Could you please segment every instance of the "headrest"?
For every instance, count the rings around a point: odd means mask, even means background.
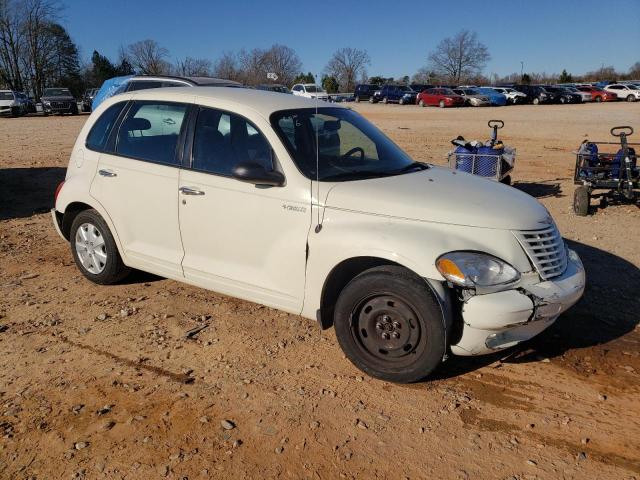
[[[133,117],[128,119],[125,123],[125,131],[138,131],[147,130],[151,129],[151,124],[148,119],[144,118]]]

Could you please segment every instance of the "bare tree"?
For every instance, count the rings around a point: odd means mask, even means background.
[[[213,70],[213,76],[219,78],[237,81],[241,81],[241,76],[239,70],[239,65],[237,57],[233,52],[226,52],[214,63]]]
[[[168,73],[170,66],[166,60],[169,53],[167,49],[159,45],[158,41],[147,39],[129,45],[126,51],[129,61],[140,74],[155,75],[164,74]]]
[[[177,61],[174,67],[174,71],[181,76],[210,76],[213,66],[211,61],[207,59],[198,59],[190,57],[186,57],[185,59]]]
[[[428,60],[430,65],[435,72],[441,75],[448,77],[453,83],[460,83],[461,80],[478,74],[482,71],[491,57],[486,46],[479,41],[476,33],[466,30],[462,30],[452,37],[445,38],[439,43],[434,51],[430,53]]]
[[[0,0],[0,80],[13,90],[22,90],[24,87],[23,74],[20,59],[24,52],[24,34],[21,23],[21,16],[16,2],[9,0]]]
[[[276,44],[263,53],[264,59],[264,66],[266,71],[262,72],[264,80],[267,73],[275,73],[278,78],[277,82],[287,85],[291,85],[296,75],[301,71],[302,63],[296,52],[290,47],[283,45]]]
[[[341,91],[346,92],[352,92],[355,88],[356,81],[359,76],[366,76],[366,68],[371,62],[369,55],[366,51],[347,47],[338,50],[335,52],[325,68],[325,73],[329,76],[335,77],[338,81]]]
[[[238,53],[239,66],[243,83],[250,85],[254,85],[262,83],[266,80],[267,66],[266,52],[263,49],[255,48],[250,51],[242,50]]]

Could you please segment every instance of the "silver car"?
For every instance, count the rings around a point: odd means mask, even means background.
[[[456,88],[458,89],[453,89],[454,93],[463,96],[465,99],[467,104],[475,107],[486,106],[492,105],[488,96],[482,94],[476,90],[472,88]]]

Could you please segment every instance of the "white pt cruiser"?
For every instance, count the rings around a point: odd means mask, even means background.
[[[353,364],[372,376],[396,382],[413,382],[428,376],[450,352],[457,355],[479,355],[510,347],[543,331],[582,296],[586,277],[578,254],[568,249],[547,210],[531,197],[515,189],[471,175],[416,162],[369,122],[352,110],[294,96],[248,89],[199,87],[145,90],[112,97],[91,114],[74,145],[64,183],[57,188],[53,218],[57,230],[69,243],[79,270],[98,285],[117,282],[134,268],[318,320],[323,329],[333,325],[340,345]]]

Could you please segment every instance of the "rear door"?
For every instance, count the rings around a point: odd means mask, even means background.
[[[91,194],[102,204],[112,220],[120,239],[130,266],[161,275],[175,278],[182,276],[181,262],[183,254],[178,223],[178,203],[179,157],[178,146],[188,108],[188,104],[151,101],[135,101],[130,104],[118,129],[112,136],[110,149],[100,155],[98,171],[91,186]]]

